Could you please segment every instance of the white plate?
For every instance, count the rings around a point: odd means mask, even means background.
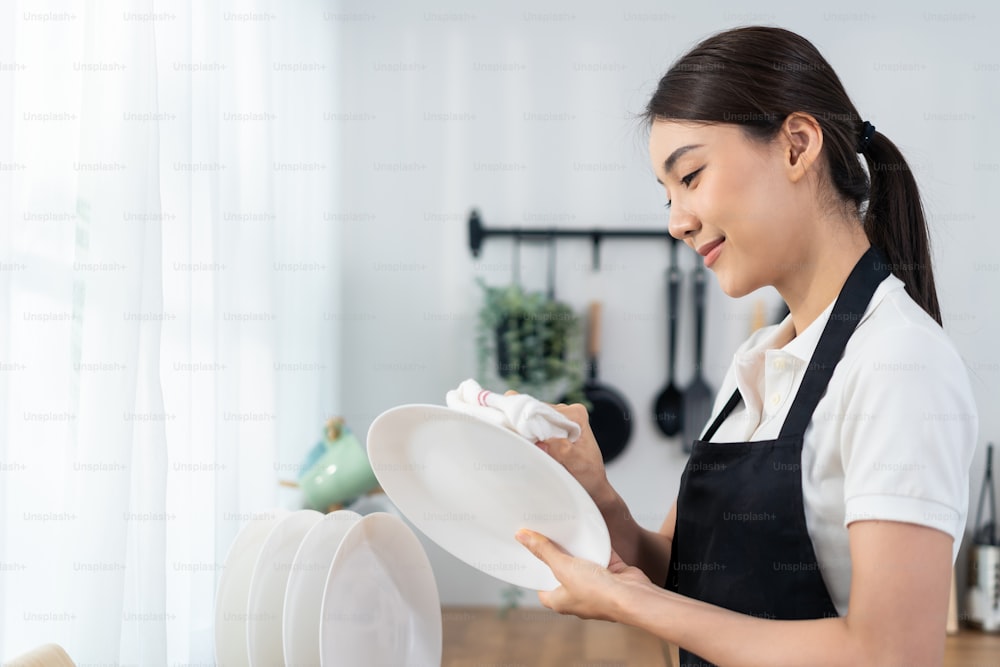
[[[338,510],[327,515],[307,533],[293,559],[285,595],[283,611],[284,664],[300,667],[320,665],[319,649],[322,599],[330,566],[341,541],[348,531],[362,517],[357,512],[346,510]]]
[[[361,518],[344,537],[330,567],[324,592],[321,614],[320,664],[326,667],[440,667],[442,653],[442,622],[439,596],[430,563],[416,535],[401,519],[389,514],[376,512]]]
[[[282,626],[284,598],[293,559],[303,539],[313,526],[323,519],[324,514],[313,510],[298,510],[281,519],[272,529],[262,546],[254,568],[249,591],[247,630],[247,643],[250,667],[276,667],[284,664]]]
[[[220,667],[244,667],[248,664],[247,627],[249,591],[254,567],[263,545],[274,525],[282,518],[290,513],[286,510],[275,510],[257,514],[241,528],[228,551],[215,598],[215,644],[216,664]]]
[[[503,581],[535,590],[551,590],[559,584],[548,568],[513,537],[520,528],[530,528],[549,537],[573,555],[605,566],[610,562],[611,546],[607,526],[590,496],[565,468],[529,441],[506,429],[445,407],[432,405],[405,405],[388,410],[376,418],[369,429],[367,446],[372,467],[383,489],[404,516],[440,546],[468,564]]]

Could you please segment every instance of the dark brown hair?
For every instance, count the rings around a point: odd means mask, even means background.
[[[808,40],[790,31],[772,27],[744,27],[722,32],[707,38],[673,64],[661,80],[643,115],[650,124],[657,119],[731,123],[740,126],[749,138],[768,142],[777,135],[786,117],[793,112],[806,112],[818,120],[824,134],[823,151],[826,168],[835,191],[862,215],[868,240],[885,254],[893,273],[903,281],[909,295],[940,324],[941,317],[932,271],[927,228],[916,182],[899,149],[883,133],[875,131],[863,152],[868,168],[867,174],[859,159],[858,150],[864,119],[860,117],[831,66]]]

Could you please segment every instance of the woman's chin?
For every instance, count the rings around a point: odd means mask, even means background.
[[[721,290],[728,296],[735,299],[743,297],[748,295],[764,286],[757,282],[737,278],[729,274],[724,270],[719,271],[713,271],[716,275]]]

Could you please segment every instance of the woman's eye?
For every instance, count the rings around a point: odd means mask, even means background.
[[[671,200],[668,200],[665,205],[665,206],[668,210],[671,206]]]
[[[699,169],[689,174],[681,179],[681,183],[686,187],[689,187],[694,178],[701,172],[703,168],[699,168]]]

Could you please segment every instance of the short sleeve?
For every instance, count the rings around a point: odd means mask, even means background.
[[[875,519],[914,523],[944,531],[955,539],[953,554],[957,552],[967,521],[970,467],[978,432],[978,417],[965,365],[943,332],[914,324],[884,330],[865,340],[856,362],[851,366],[845,395],[841,454],[845,475],[845,526],[854,521]]]

